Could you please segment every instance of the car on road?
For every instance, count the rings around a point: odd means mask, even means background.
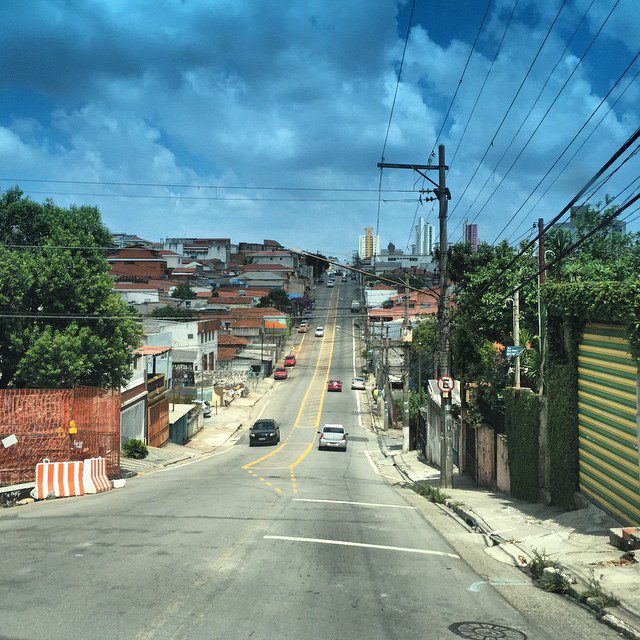
[[[342,384],[343,384],[341,380],[333,379],[332,380],[328,380],[327,385],[327,391],[336,392],[341,392],[342,390]]]
[[[337,424],[325,424],[320,431],[316,432],[320,435],[318,447],[319,450],[326,449],[339,449],[346,452],[347,448],[347,433],[343,425]]]
[[[290,354],[284,357],[284,366],[287,367],[292,367],[296,365],[296,357],[294,354]]]
[[[276,421],[272,419],[261,419],[256,421],[250,429],[249,438],[249,446],[253,446],[259,444],[278,444],[280,441],[280,430]]]
[[[305,318],[309,318],[313,315],[312,310],[308,309],[303,312],[303,317]]]
[[[334,286],[334,281],[331,280],[327,282],[327,288],[333,288]]]
[[[288,373],[287,375],[287,371],[284,367],[280,367],[275,369],[274,374],[274,379],[277,380],[283,380],[287,379]]]
[[[308,324],[301,324],[298,329],[298,333],[306,333],[308,329]]]
[[[365,379],[361,377],[354,377],[353,379],[352,377],[351,389],[354,390],[365,390]]]
[[[318,326],[315,330],[315,337],[323,337],[324,335],[324,329],[322,326]]]

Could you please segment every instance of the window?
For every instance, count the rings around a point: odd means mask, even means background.
[[[192,339],[191,340],[194,338],[194,334],[190,333],[188,335],[188,339]]]
[[[418,258],[409,258],[409,261],[412,262],[417,262],[418,260]]]

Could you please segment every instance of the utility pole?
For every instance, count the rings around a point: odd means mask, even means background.
[[[545,337],[546,330],[545,315],[545,310],[541,295],[541,287],[545,280],[545,251],[544,228],[544,222],[543,218],[538,218],[538,259],[539,265],[538,288],[538,305],[539,345],[541,366],[540,377],[540,383],[539,394],[543,396],[543,389],[542,382],[544,379],[542,369],[544,365]]]
[[[448,291],[447,256],[448,245],[447,238],[447,222],[448,200],[452,197],[446,185],[446,172],[449,168],[445,163],[445,152],[444,145],[438,145],[438,165],[402,164],[381,162],[377,164],[377,168],[386,168],[409,169],[415,171],[436,188],[432,190],[439,204],[440,262],[440,290],[439,307],[440,343],[440,365],[441,375],[449,375],[450,369],[450,343],[449,338],[450,328],[448,322]],[[441,487],[446,488],[452,487],[451,427],[452,417],[452,410],[451,397],[443,398],[444,412],[444,425],[441,443]],[[438,171],[438,183],[431,179],[424,171]]]
[[[519,324],[520,316],[520,293],[517,289],[513,298],[513,336],[514,346],[520,346],[520,340],[519,335],[520,329],[520,322]],[[515,356],[515,373],[514,386],[519,389],[520,385],[520,355]]]
[[[404,363],[403,368],[403,426],[402,430],[403,442],[402,451],[407,453],[410,449],[410,423],[409,400],[409,377],[410,355],[410,344],[408,340],[409,324],[409,280],[407,277],[405,281],[403,334],[402,338],[403,342],[403,359]]]
[[[448,320],[448,273],[447,269],[448,253],[447,221],[449,193],[446,186],[445,152],[444,145],[439,145],[438,152],[438,166],[439,178],[436,193],[439,203],[439,235],[440,239],[439,256],[440,284],[439,312],[440,326],[440,375],[450,375],[450,326]],[[441,436],[441,488],[451,488],[453,475],[452,452],[452,402],[451,393],[442,396],[444,417],[443,432]]]
[[[384,413],[384,418],[383,423],[385,432],[389,426],[389,408],[391,400],[388,381],[389,377],[389,329],[388,325],[385,329],[384,351],[383,366],[383,386],[384,394],[383,392],[384,403],[383,407]]]

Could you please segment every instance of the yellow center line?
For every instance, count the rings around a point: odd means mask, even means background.
[[[313,373],[299,409],[296,419],[287,439],[275,449],[258,459],[243,465],[242,469],[247,469],[276,454],[282,450],[296,427],[298,427],[307,399],[315,381],[322,360],[323,350],[326,336],[323,336],[317,362]],[[329,310],[327,312],[327,321],[334,301],[333,298],[338,289],[334,289],[332,293],[332,298]],[[332,353],[333,347],[333,340],[335,337],[335,322],[334,327],[330,354]]]

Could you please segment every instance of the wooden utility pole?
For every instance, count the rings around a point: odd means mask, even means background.
[[[440,263],[440,288],[439,307],[440,343],[440,375],[448,375],[450,371],[450,327],[448,321],[448,291],[447,256],[448,247],[447,236],[447,222],[448,200],[452,197],[446,185],[446,172],[449,168],[445,163],[445,152],[444,145],[439,145],[438,152],[438,165],[432,165],[387,163],[382,162],[377,164],[378,168],[393,168],[414,170],[436,188],[432,190],[439,203]],[[452,418],[451,413],[452,409],[451,396],[447,399],[443,398],[444,414],[444,425],[441,446],[442,461],[441,468],[441,486],[447,488],[452,486],[451,428]],[[438,171],[438,183],[431,179],[424,171]],[[408,377],[408,367],[406,373]]]

